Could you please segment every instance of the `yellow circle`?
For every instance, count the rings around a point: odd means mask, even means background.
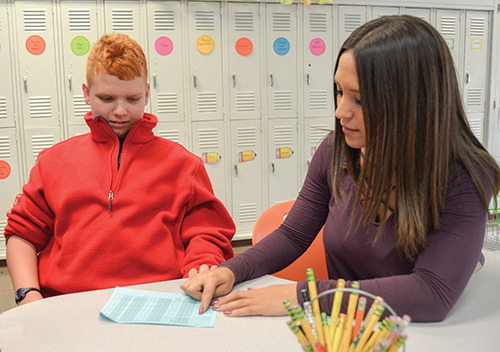
[[[201,54],[208,54],[212,52],[214,48],[214,40],[208,35],[203,35],[198,38],[196,42],[196,46],[198,50]]]

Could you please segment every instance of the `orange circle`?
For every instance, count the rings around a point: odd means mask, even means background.
[[[29,37],[26,40],[25,46],[29,53],[33,55],[39,55],[43,53],[45,51],[46,47],[46,43],[44,39],[41,36],[37,35],[33,35]]]
[[[4,160],[0,160],[0,179],[5,179],[9,176],[11,172],[11,168],[9,164],[5,161]]]
[[[247,38],[243,37],[236,42],[235,46],[236,52],[242,56],[246,56],[252,53],[253,49],[253,45],[251,40]]]

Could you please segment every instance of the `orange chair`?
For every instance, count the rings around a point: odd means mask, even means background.
[[[328,278],[323,242],[323,230],[322,228],[309,248],[298,258],[286,268],[273,274],[273,276],[295,281],[301,281],[306,279],[306,268],[313,268],[315,277],[317,279],[327,280]],[[254,245],[280,226],[294,203],[293,200],[277,204],[269,208],[262,213],[257,220],[253,229],[252,238],[252,244]]]

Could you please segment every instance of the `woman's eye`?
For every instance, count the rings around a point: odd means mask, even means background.
[[[360,100],[355,98],[354,100],[355,104],[360,105],[361,105],[361,101]]]

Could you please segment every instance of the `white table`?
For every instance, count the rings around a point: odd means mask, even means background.
[[[111,295],[112,289],[53,297],[8,310],[0,315],[0,352],[59,351],[215,351],[243,351],[303,351],[286,324],[287,317],[263,317],[229,318],[219,313],[214,328],[197,328],[160,325],[116,324],[102,317],[99,313]],[[486,266],[473,276],[465,292],[446,320],[441,323],[412,323],[407,330],[409,336],[405,352],[448,351],[500,351],[500,252],[485,252]],[[135,286],[139,288],[156,291],[182,293],[179,287],[181,280]],[[250,287],[256,288],[287,281],[270,276],[266,276],[237,286],[243,289]]]

